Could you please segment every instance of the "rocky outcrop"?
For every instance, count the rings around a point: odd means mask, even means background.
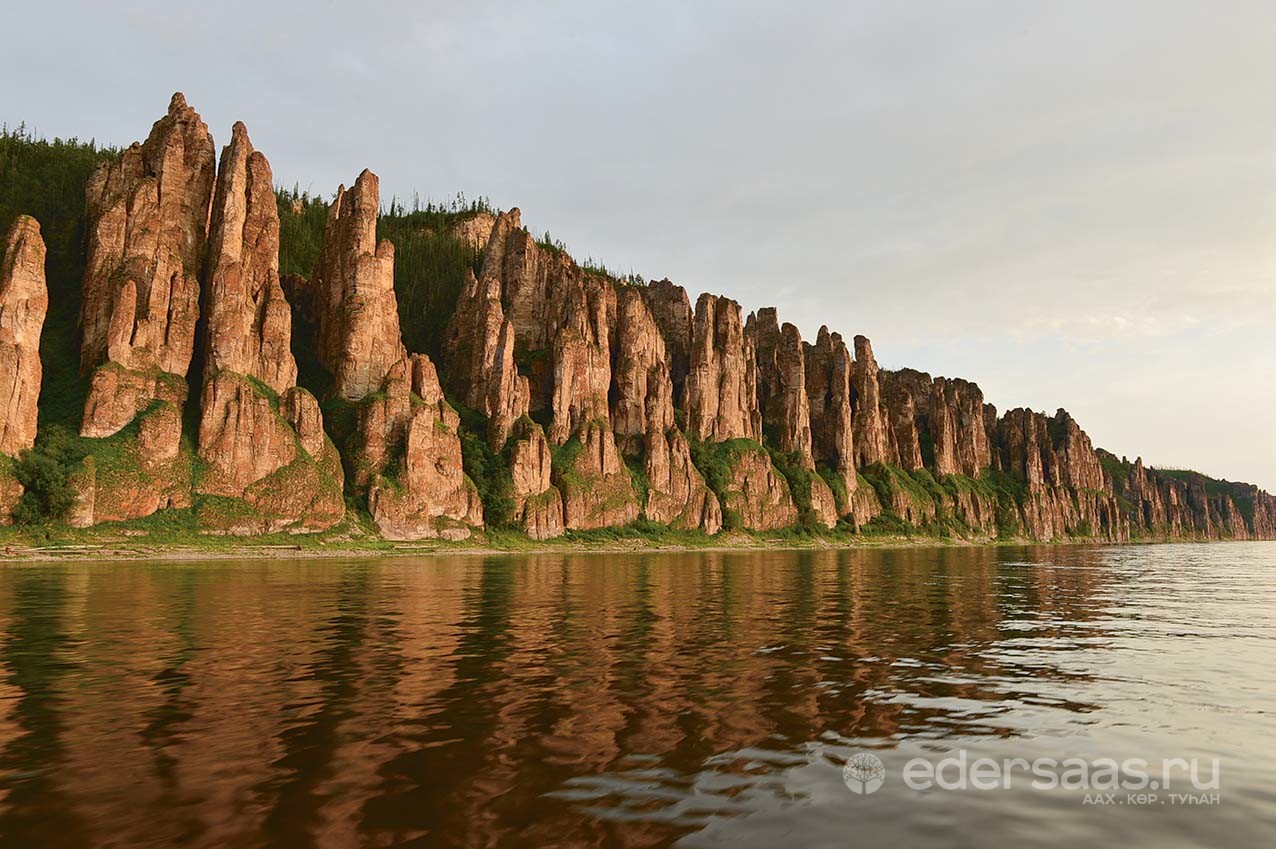
[[[691,354],[685,394],[688,434],[693,439],[712,442],[741,438],[760,442],[762,437],[757,391],[757,367],[753,339],[745,337],[739,304],[733,300],[704,293],[697,301]]]
[[[619,446],[626,455],[641,456],[648,489],[643,513],[650,520],[665,523],[680,529],[701,529],[712,535],[721,528],[720,506],[691,460],[689,443],[675,424],[672,384],[664,340],[640,287],[622,287],[618,296],[612,423]]]
[[[496,215],[490,212],[480,211],[461,218],[448,228],[449,235],[476,251],[484,250],[490,239],[491,233],[496,221]]]
[[[1088,437],[1066,411],[1059,410],[1053,418],[1023,408],[1008,411],[997,424],[1001,468],[1025,487],[1024,496],[1020,499],[1019,510],[1024,533],[1031,538],[1046,540],[1068,537],[1094,537],[1117,541],[1129,539],[1129,523],[1110,487],[1105,484],[1101,462]]]
[[[889,461],[908,471],[916,471],[924,467],[921,439],[917,426],[917,413],[912,386],[906,381],[898,379],[895,373],[883,370],[879,375],[880,394],[884,416],[889,432],[887,436]]]
[[[775,308],[763,308],[749,318],[745,333],[754,337],[758,365],[757,388],[764,430],[774,434],[775,445],[781,452],[797,454],[804,468],[813,469],[811,416],[806,387],[805,355],[799,330],[790,323],[779,325]]]
[[[45,247],[38,222],[28,216],[18,216],[7,234],[0,273],[0,454],[16,457],[34,445],[37,425],[37,405],[42,377],[39,344],[48,305],[48,293],[45,277]],[[4,498],[0,497],[0,516],[8,516]]]
[[[170,401],[155,400],[135,419],[136,433],[115,435],[98,451],[88,456],[69,481],[76,498],[68,520],[73,527],[86,527],[108,521],[123,521],[147,516],[161,509],[191,507],[193,454],[181,438],[182,428],[181,409]]]
[[[618,294],[617,323],[615,338],[614,399],[611,408],[611,422],[620,448],[625,455],[636,456],[643,451],[643,440],[649,432],[663,433],[674,426],[673,388],[669,373],[665,343],[639,287],[621,287]]]
[[[555,482],[563,497],[565,526],[574,531],[626,525],[639,517],[639,504],[630,473],[617,449],[614,437],[606,422],[595,419],[587,422],[575,433],[563,451],[564,457],[555,472]]]
[[[777,530],[797,524],[799,516],[786,480],[774,467],[767,452],[759,447],[751,447],[746,444],[733,444],[727,454],[728,471],[724,488],[719,492],[725,524],[730,527],[739,527],[759,531]]]
[[[693,463],[688,440],[676,427],[662,432],[657,429],[650,430],[644,440],[644,472],[648,488],[644,511],[647,519],[685,530],[700,530],[709,535],[717,534],[723,524],[721,508],[717,498],[707,485],[703,476]]]
[[[209,266],[204,308],[208,324],[204,377],[226,371],[251,376],[279,394],[296,385],[297,369],[291,350],[291,311],[279,282],[279,218],[271,169],[266,157],[254,149],[242,122],[234,123],[231,142],[223,150],[218,171],[209,234]]]
[[[452,374],[451,389],[469,407],[483,413],[488,418],[488,439],[493,448],[500,448],[508,438],[515,423],[528,412],[529,387],[527,378],[518,373],[515,358],[515,333],[513,323],[505,317],[501,301],[500,279],[487,274],[480,280],[468,272],[455,310],[447,328],[444,352]]]
[[[549,436],[552,443],[561,445],[584,424],[590,422],[609,422],[608,396],[611,383],[611,357],[610,328],[616,312],[616,291],[609,281],[592,275],[571,280],[560,324],[555,333],[552,347],[553,359],[552,420]]]
[[[131,145],[117,160],[101,164],[88,183],[88,249],[81,308],[82,370],[86,372],[107,361],[140,371],[153,368],[184,376],[191,360],[199,303],[199,269],[207,232],[215,163],[213,141],[204,122],[179,93],[174,95],[166,115],[155,123],[145,143]]]
[[[129,147],[118,160],[101,165],[87,184],[88,248],[81,307],[82,371],[98,370],[91,382],[81,434],[102,438],[119,431],[155,400],[184,402],[184,378],[191,360],[199,308],[199,270],[206,237],[214,174],[214,149],[208,128],[180,94],[175,94],[166,115],[155,123],[146,142]],[[103,367],[130,374],[100,375]],[[181,388],[180,398],[172,398],[171,391]],[[177,375],[178,381],[165,380],[164,375]]]
[[[380,389],[383,396],[366,402],[360,416],[360,433],[365,443],[364,458],[370,480],[368,491],[369,511],[384,537],[396,540],[410,540],[439,537],[450,540],[466,539],[483,526],[482,504],[476,487],[464,473],[458,430],[460,417],[444,399],[434,365],[427,356],[418,354],[392,365]]]
[[[502,301],[507,317],[513,322],[520,347],[530,353],[550,350],[563,319],[563,309],[573,282],[578,282],[585,274],[566,253],[542,246],[522,227],[520,209],[514,208],[498,216],[485,255],[480,276],[501,280]],[[538,390],[542,383],[532,374],[533,391],[534,409],[548,402],[548,386]]]
[[[131,146],[117,160],[100,165],[86,186],[88,242],[81,308],[81,370],[92,373],[80,434],[110,440],[95,447],[70,481],[77,498],[71,521],[79,525],[144,517],[158,509],[190,507],[192,455],[182,439],[181,410],[187,395],[186,375],[191,360],[199,311],[200,273],[207,232],[214,177],[214,148],[207,126],[178,93],[145,142]]]
[[[870,342],[866,337],[857,335],[854,339],[855,356],[851,374],[851,393],[853,417],[853,436],[858,469],[877,463],[893,463],[896,458],[891,449],[894,439],[882,404],[881,389],[878,381],[879,371]]]
[[[839,513],[850,516],[858,527],[880,513],[880,506],[871,487],[861,487],[856,468],[851,393],[852,358],[840,334],[830,333],[826,327],[821,327],[815,345],[805,345],[806,386],[811,415],[812,454],[817,462],[831,469],[845,494]]]
[[[304,388],[293,387],[277,398],[236,372],[222,371],[205,382],[201,396],[202,413],[198,435],[198,452],[203,462],[195,487],[197,493],[235,500],[236,505],[220,501],[200,504],[199,525],[209,532],[239,534],[316,532],[332,527],[344,518],[343,473],[339,453],[323,431],[318,401]]]
[[[206,349],[198,444],[203,470],[195,485],[199,493],[243,500],[242,511],[204,509],[202,518],[209,529],[238,533],[323,530],[344,518],[341,460],[324,435],[317,401],[306,390],[295,387],[297,369],[291,353],[291,313],[279,281],[279,220],[271,170],[264,156],[253,149],[243,123],[236,123],[220,162],[212,212],[204,312],[207,317]],[[298,426],[307,429],[306,439],[300,438]]]
[[[1196,472],[1159,470],[1145,467],[1141,457],[1132,464],[1105,452],[1098,452],[1107,466],[1116,470],[1113,483],[1116,493],[1129,504],[1132,537],[1147,539],[1276,539],[1276,497],[1250,484],[1211,480]]]
[[[809,473],[815,471],[810,405],[808,400],[804,343],[797,328],[788,322],[780,326],[775,308],[764,308],[749,317],[744,334],[753,340],[758,364],[757,388],[764,433],[768,441],[806,473],[800,476],[791,473],[789,481],[791,491],[806,519],[828,528],[836,526],[840,512],[832,490],[822,477]]]
[[[666,351],[666,362],[673,387],[675,402],[679,407],[683,406],[684,388],[690,365],[694,318],[690,301],[685,289],[673,283],[666,278],[638,288],[662,336]]]
[[[514,502],[513,520],[533,539],[544,540],[560,536],[565,532],[562,495],[552,482],[552,451],[541,427],[528,419],[523,419],[516,424],[510,451],[510,464]]]
[[[379,179],[370,171],[364,169],[348,192],[342,185],[328,211],[322,252],[310,281],[318,317],[317,354],[334,379],[333,396],[355,401],[378,389],[391,366],[407,356],[401,338],[396,295],[394,288],[394,247],[388,240],[376,241],[376,229],[379,206]]]

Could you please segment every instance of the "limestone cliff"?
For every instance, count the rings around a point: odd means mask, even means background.
[[[38,222],[27,216],[19,216],[9,230],[0,267],[0,453],[14,457],[34,445],[37,425],[37,405],[43,372],[39,356],[40,339],[49,303],[45,274],[46,251]]]
[[[260,152],[254,151],[243,123],[236,123],[219,165],[212,212],[204,312],[206,317],[204,380],[201,396],[197,451],[205,466],[195,484],[201,494],[243,499],[245,509],[238,512],[204,510],[205,524],[236,533],[322,530],[344,517],[341,464],[334,447],[324,436],[317,400],[306,390],[295,386],[297,370],[291,351],[291,312],[281,289],[278,270],[280,226],[270,165]],[[308,439],[301,439],[297,426],[309,428]]]
[[[101,165],[87,184],[88,248],[81,306],[81,370],[93,373],[81,434],[101,438],[119,432],[155,399],[181,406],[185,397],[184,380],[168,381],[163,374],[184,376],[190,364],[199,310],[200,264],[206,238],[215,167],[213,142],[206,126],[180,93],[173,96],[167,114],[155,123],[145,143],[132,145],[115,161]]]
[[[483,526],[482,505],[475,484],[464,474],[458,430],[460,417],[444,399],[434,365],[426,355],[414,355],[391,366],[381,388],[381,397],[366,400],[360,416],[359,435],[363,442],[361,473],[368,481],[368,508],[382,535],[389,539],[418,539],[439,537],[452,540],[466,539]]]
[[[379,207],[379,179],[370,170],[363,170],[349,191],[342,185],[330,207],[324,231],[323,248],[310,282],[318,315],[317,353],[334,379],[333,396],[355,401],[378,390],[390,367],[407,355],[401,337],[394,283],[394,246],[387,240],[377,241],[376,230]]]
[[[972,381],[879,366],[868,338],[855,335],[853,346],[824,326],[810,343],[772,307],[746,315],[738,302],[709,292],[694,299],[670,280],[617,279],[524,228],[519,209],[402,217],[393,204],[383,230],[416,259],[426,243],[454,247],[436,281],[404,277],[409,337],[440,353],[441,366],[404,348],[395,282],[395,245],[379,238],[379,179],[367,170],[323,210],[312,200],[276,196],[269,164],[237,123],[218,163],[209,129],[179,93],[147,137],[98,169],[87,184],[80,364],[89,384],[81,429],[88,456],[73,471],[74,525],[139,518],[162,508],[190,508],[207,532],[315,531],[341,522],[347,496],[366,509],[384,538],[461,538],[509,524],[537,539],[647,520],[685,530],[777,531],[799,524],[808,532],[923,533],[970,539],[1276,539],[1276,498],[1252,486],[1129,462],[1098,450],[1070,414],[1014,409],[1000,416]],[[37,351],[47,301],[39,227],[21,218],[9,236],[0,288],[0,389],[7,400],[0,436],[0,518],[20,496],[21,454],[35,443],[36,401],[43,378]],[[290,272],[313,264],[312,274],[280,278],[281,207],[291,224],[317,231],[287,252]],[[326,406],[299,385],[298,360]],[[188,379],[201,385],[197,404],[188,402]]]
[[[100,165],[86,187],[88,239],[81,308],[81,369],[92,374],[80,435],[113,441],[102,449],[118,459],[110,464],[91,456],[74,479],[78,502],[73,521],[78,524],[145,516],[163,507],[184,507],[190,505],[190,451],[182,442],[181,411],[187,396],[186,374],[192,357],[199,314],[201,261],[206,241],[215,170],[213,141],[205,124],[180,93],[173,96],[167,114],[154,124],[146,142],[130,146],[117,160]]]
[[[37,405],[42,377],[39,347],[41,334],[48,307],[48,292],[45,277],[46,251],[38,222],[27,216],[18,216],[7,235],[0,266],[0,403],[0,456],[0,486],[0,524],[7,524],[23,491],[21,484],[11,470],[11,460],[34,445],[37,425]]]

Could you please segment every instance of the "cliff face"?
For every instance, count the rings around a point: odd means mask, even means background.
[[[378,390],[390,367],[407,355],[401,339],[396,295],[394,289],[394,246],[387,239],[377,243],[376,228],[379,211],[379,180],[371,171],[363,170],[349,191],[342,185],[329,209],[322,252],[311,282],[318,318],[317,353],[334,379],[333,395],[353,401]]]
[[[931,534],[977,539],[1276,539],[1276,498],[1256,487],[1131,463],[1098,450],[1072,416],[1015,409],[1000,416],[972,381],[878,367],[870,341],[821,328],[811,344],[772,307],[745,317],[737,301],[708,293],[695,300],[671,281],[620,280],[578,264],[558,246],[532,238],[516,209],[410,222],[464,250],[447,292],[460,290],[451,313],[411,288],[410,337],[440,346],[441,365],[404,347],[394,280],[394,244],[378,239],[379,180],[368,170],[329,204],[313,274],[280,280],[281,219],[269,164],[237,123],[217,164],[209,129],[179,93],[147,138],[95,172],[86,189],[88,235],[81,315],[81,367],[91,378],[81,429],[89,454],[72,472],[75,526],[137,518],[163,508],[190,508],[207,532],[315,531],[340,524],[350,497],[388,539],[462,539],[512,524],[536,539],[647,520],[685,530],[777,531],[794,526],[898,533],[910,526]],[[38,224],[21,217],[8,237],[0,283],[0,396],[7,398],[0,439],[0,519],[7,519],[21,493],[15,464],[36,442],[40,333],[48,304]],[[310,388],[326,392],[324,405],[299,382],[293,333]],[[199,397],[187,405],[188,377],[201,383]]]
[[[712,535],[722,527],[719,502],[692,461],[689,442],[675,423],[674,390],[669,368],[670,358],[663,335],[639,287],[622,287],[618,299],[612,420],[613,430],[625,454],[642,458],[647,491],[644,513],[648,519],[686,530],[700,529]]]
[[[459,437],[459,416],[444,399],[435,368],[427,355],[415,355],[392,366],[382,386],[382,398],[373,399],[362,410],[359,433],[365,442],[366,473],[371,477],[368,490],[369,511],[384,537],[397,540],[439,537],[452,540],[465,539],[483,526],[482,505],[476,486],[464,475]],[[390,471],[391,458],[399,458],[398,470]]]
[[[160,374],[184,376],[191,362],[200,298],[199,265],[206,238],[215,167],[212,137],[199,115],[177,94],[144,143],[131,145],[116,162],[101,165],[87,184],[88,246],[81,310],[81,371],[94,371],[81,432],[83,436],[107,437],[123,429],[155,399],[180,406],[185,399],[184,381],[165,381]]]
[[[90,463],[75,479],[78,505],[72,522],[81,525],[148,515],[159,508],[190,506],[190,455],[182,443],[181,410],[187,395],[186,375],[192,358],[200,298],[200,263],[206,240],[215,169],[213,141],[204,122],[180,94],[173,95],[167,114],[155,123],[145,143],[131,145],[116,162],[102,164],[87,185],[88,244],[81,307],[81,369],[92,374],[80,435],[96,438],[112,437],[133,424],[137,431],[117,439],[124,461],[110,465]]]
[[[244,500],[247,515],[229,515],[221,524],[235,532],[326,529],[344,517],[341,464],[334,447],[324,436],[318,401],[306,390],[295,385],[297,370],[291,351],[291,311],[281,288],[278,271],[280,226],[270,166],[264,156],[253,149],[244,124],[236,123],[220,161],[212,210],[205,306],[207,324],[203,390],[201,394],[198,452],[206,467],[195,483],[198,493]],[[208,524],[218,524],[216,515],[208,512]]]
[[[38,223],[31,217],[19,216],[7,234],[0,272],[0,412],[0,453],[14,457],[34,445],[37,425],[37,404],[43,372],[39,356],[39,342],[48,307],[48,292],[45,279],[46,251]]]
[[[48,293],[45,277],[46,251],[38,223],[28,216],[18,216],[8,233],[0,267],[0,404],[0,454],[13,459],[34,445],[37,425],[37,404],[42,376],[39,348],[40,337],[48,307]],[[10,469],[10,463],[0,456],[0,524],[6,524],[23,492],[22,486]]]

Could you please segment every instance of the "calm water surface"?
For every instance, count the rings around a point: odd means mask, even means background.
[[[1267,847],[1276,843],[1276,544],[441,558],[409,560],[30,565],[0,568],[0,844],[7,847],[702,846],[760,847],[1117,845]],[[1082,790],[1033,790],[1026,777],[1006,790],[911,790],[902,781],[904,762],[919,756],[937,762],[965,750],[971,758],[1218,758],[1219,804],[1086,804]],[[842,780],[843,763],[863,750],[877,754],[887,767],[884,784],[872,795],[855,795]]]

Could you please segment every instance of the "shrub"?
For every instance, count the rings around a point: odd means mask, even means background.
[[[37,524],[64,519],[74,503],[75,493],[70,484],[72,474],[88,453],[87,443],[67,427],[60,425],[52,425],[41,431],[34,447],[23,452],[14,469],[15,475],[24,488],[24,492],[14,512],[15,521],[20,524]]]

